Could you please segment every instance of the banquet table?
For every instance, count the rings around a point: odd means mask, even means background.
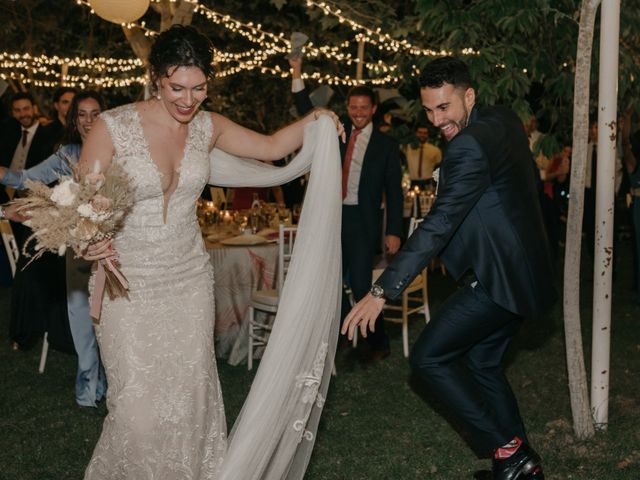
[[[277,243],[267,243],[256,245],[236,245],[230,246],[208,242],[205,242],[214,269],[215,315],[215,345],[217,357],[226,359],[230,365],[237,365],[243,362],[247,356],[249,305],[252,292],[258,289],[274,288],[276,279],[276,269],[278,252]]]

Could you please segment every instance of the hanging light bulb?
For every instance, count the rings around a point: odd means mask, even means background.
[[[89,0],[90,5],[97,15],[106,20],[118,24],[126,24],[137,20],[144,15],[149,6],[150,0]]]

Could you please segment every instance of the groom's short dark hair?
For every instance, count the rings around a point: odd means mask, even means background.
[[[351,88],[347,95],[347,104],[350,98],[354,96],[358,96],[369,97],[372,105],[377,105],[377,100],[375,91],[371,88],[365,85],[359,85]]]
[[[445,83],[466,89],[472,86],[471,77],[467,65],[459,59],[454,57],[447,56],[438,58],[428,63],[423,69],[420,76],[420,87],[438,88],[442,87]]]

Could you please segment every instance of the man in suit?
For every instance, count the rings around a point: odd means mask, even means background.
[[[414,347],[411,358],[412,367],[429,386],[434,395],[446,405],[479,450],[490,448],[493,452],[493,470],[485,478],[502,479],[543,479],[540,457],[529,445],[516,400],[501,367],[502,358],[511,340],[525,317],[535,317],[548,308],[555,299],[549,249],[537,196],[534,165],[522,124],[516,114],[506,107],[477,107],[468,68],[461,60],[444,56],[429,63],[421,74],[421,102],[430,121],[439,129],[449,144],[440,168],[438,196],[431,210],[363,300],[356,305],[345,320],[342,331],[351,335],[358,326],[364,334],[387,300],[395,299],[434,256],[438,254],[454,278],[463,279],[464,286],[451,295],[425,328]]]
[[[21,253],[12,287],[10,332],[13,348],[28,348],[34,345],[43,332],[49,330],[53,323],[66,325],[66,307],[64,287],[64,260],[53,254],[46,254],[26,266],[29,260],[22,252],[24,244],[31,233],[30,229],[18,222],[11,222],[12,229]],[[38,164],[52,154],[56,140],[48,127],[40,126],[37,120],[35,104],[32,96],[27,92],[19,92],[13,96],[11,104],[13,119],[7,123],[0,135],[0,165],[15,171],[29,168]],[[6,198],[14,195],[13,191],[6,191],[2,188]]]
[[[12,119],[7,120],[0,138],[0,164],[12,170],[27,169],[39,163],[52,153],[55,141],[51,129],[40,126],[37,120],[35,101],[29,92],[18,92],[13,97],[11,103]]]
[[[343,188],[342,235],[343,275],[356,300],[363,298],[371,288],[373,262],[379,239],[383,197],[386,204],[386,222],[384,244],[388,253],[395,254],[400,247],[402,231],[403,195],[401,185],[401,165],[399,147],[393,139],[379,132],[373,125],[372,120],[376,110],[375,94],[369,87],[359,86],[351,89],[347,97],[347,107],[348,117],[344,121],[347,137],[346,142],[340,145],[343,168],[342,184]],[[385,332],[383,318],[380,312],[367,338],[370,348],[369,361],[381,360],[389,355],[389,341]],[[303,115],[313,107],[301,78],[301,57],[289,59],[293,72],[293,84],[294,100],[299,114]]]
[[[37,120],[37,114],[34,100],[31,94],[27,92],[18,92],[12,98],[11,104],[12,118],[7,121],[0,135],[0,165],[5,167],[12,171],[17,171],[29,168],[36,165],[53,153],[53,149],[56,141],[50,128],[40,126]],[[19,224],[12,224],[18,244],[21,248],[26,230]],[[4,201],[13,195],[13,191],[5,189],[3,196]]]

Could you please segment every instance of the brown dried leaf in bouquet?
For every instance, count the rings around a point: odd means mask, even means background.
[[[67,247],[71,247],[78,257],[92,243],[115,236],[133,203],[133,194],[130,180],[123,167],[113,162],[104,173],[90,173],[81,179],[77,165],[71,165],[73,176],[61,177],[59,182],[55,187],[51,188],[39,182],[26,180],[27,196],[14,201],[21,212],[30,217],[24,224],[32,228],[33,233],[27,240],[23,249],[25,256],[32,257],[32,261],[38,258],[46,251],[54,252],[63,255]],[[34,244],[35,254],[29,251]]]

